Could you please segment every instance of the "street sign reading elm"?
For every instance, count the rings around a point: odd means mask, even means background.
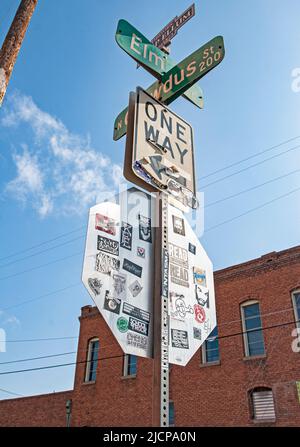
[[[213,272],[212,264],[206,253],[182,212],[169,204],[168,211],[168,222],[169,226],[168,239],[168,249],[169,267],[168,280],[169,314],[170,319],[169,328],[169,363],[185,366],[192,357],[209,336],[216,325],[216,317]]]
[[[149,195],[135,188],[131,189],[120,194],[118,201],[106,202],[96,205],[90,209],[82,278],[83,283],[118,342],[125,353],[146,357],[152,357],[153,277],[153,241],[151,224],[154,220],[152,213],[151,200]]]
[[[135,112],[135,123],[133,143],[132,169],[136,176],[155,187],[159,190],[168,192],[186,205],[193,207],[193,197],[195,197],[195,182],[193,136],[192,127],[185,121],[161,103],[153,98],[146,92],[140,88],[137,88]]]

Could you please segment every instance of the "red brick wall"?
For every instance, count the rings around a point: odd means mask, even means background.
[[[238,426],[255,425],[250,416],[248,391],[257,386],[267,386],[273,389],[277,421],[268,425],[287,426],[300,426],[300,404],[298,400],[295,381],[300,379],[300,353],[293,353],[291,347],[292,339],[291,333],[295,326],[290,292],[300,287],[300,246],[278,253],[272,253],[256,260],[215,272],[217,313],[220,341],[220,364],[205,366],[201,365],[199,351],[186,367],[172,366],[170,376],[170,397],[175,403],[175,426]],[[77,361],[82,362],[86,360],[88,341],[95,336],[100,338],[100,357],[116,357],[99,361],[96,384],[84,384],[85,364],[81,363],[77,365],[74,384],[71,426],[151,426],[152,396],[152,360],[139,358],[137,377],[128,379],[122,378],[123,362],[122,351],[96,308],[87,306],[82,309]],[[11,425],[65,425],[65,401],[72,395],[68,392],[29,398],[0,401],[0,426]],[[240,304],[249,299],[259,300],[263,327],[293,322],[293,324],[264,330],[266,357],[245,360],[242,335],[231,336],[242,331]]]
[[[0,426],[5,427],[20,427],[24,426],[31,427],[66,427],[66,401],[72,398],[72,391],[65,391],[67,392],[62,392],[29,397],[13,399],[3,400],[0,403]]]

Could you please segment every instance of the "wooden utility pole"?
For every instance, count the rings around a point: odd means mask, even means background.
[[[10,78],[20,49],[28,26],[38,0],[21,0],[19,7],[0,51],[0,106],[1,106],[5,95],[8,83]]]

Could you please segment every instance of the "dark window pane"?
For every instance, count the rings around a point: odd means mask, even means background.
[[[218,330],[216,326],[205,342],[205,347],[206,361],[207,363],[212,362],[218,361],[219,359],[219,342],[217,337],[218,335]]]
[[[260,315],[259,303],[254,304],[243,307],[244,319],[246,335],[248,347],[248,355],[250,356],[263,355],[265,352],[263,335],[263,331],[261,330],[262,326]],[[253,330],[257,328],[259,330]]]
[[[297,293],[294,295],[295,299],[295,304],[296,310],[297,316],[296,314],[297,320],[300,320],[300,293]]]
[[[169,425],[174,425],[175,421],[175,415],[174,402],[170,401],[169,404]]]
[[[136,374],[137,370],[137,356],[133,355],[128,355],[128,375],[131,375]]]
[[[97,366],[98,362],[99,342],[100,341],[96,340],[90,343],[90,356],[89,360],[87,367],[89,368],[88,381],[95,381],[96,379]]]

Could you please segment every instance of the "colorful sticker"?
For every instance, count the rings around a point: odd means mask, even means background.
[[[129,224],[125,222],[122,222],[121,233],[120,242],[120,246],[128,250],[131,250],[132,246],[132,237],[133,229],[132,225]]]
[[[120,267],[120,260],[112,257],[108,255],[101,252],[99,252],[96,256],[95,270],[102,273],[110,275],[113,269],[118,271]]]
[[[150,243],[152,242],[151,225],[151,218],[139,215],[139,239]]]
[[[116,224],[115,220],[112,219],[107,216],[101,215],[103,214],[96,213],[95,220],[95,230],[99,230],[112,235],[115,236],[116,234]]]
[[[137,247],[137,256],[142,257],[140,258],[145,258],[145,248],[141,247]]]
[[[199,323],[204,323],[206,318],[205,310],[198,304],[195,304],[194,306],[195,320]]]
[[[184,236],[185,236],[185,229],[184,220],[178,216],[172,215],[173,227],[174,234],[175,233]]]
[[[142,267],[125,258],[124,257],[123,264],[123,269],[127,271],[132,274],[141,278],[142,274]]]
[[[133,297],[135,297],[140,293],[143,288],[139,282],[137,281],[139,280],[135,280],[132,284],[129,285],[129,289]]]
[[[199,285],[202,286],[206,287],[206,271],[203,269],[196,267],[194,267],[193,270],[194,282]]]
[[[171,339],[172,347],[177,348],[185,349],[189,349],[188,336],[188,332],[186,331],[175,329],[171,329]]]
[[[99,295],[103,284],[102,283],[98,278],[89,278],[88,280],[88,284],[91,289],[95,295]]]
[[[104,309],[113,313],[118,314],[120,313],[121,301],[121,300],[114,297],[109,293],[111,292],[107,290],[105,294],[104,305]]]
[[[114,255],[118,256],[119,254],[119,244],[118,242],[111,239],[107,238],[103,236],[98,236],[97,239],[97,249],[104,252]]]
[[[123,317],[119,317],[117,321],[117,327],[119,331],[123,333],[128,331],[128,321],[127,319]]]

